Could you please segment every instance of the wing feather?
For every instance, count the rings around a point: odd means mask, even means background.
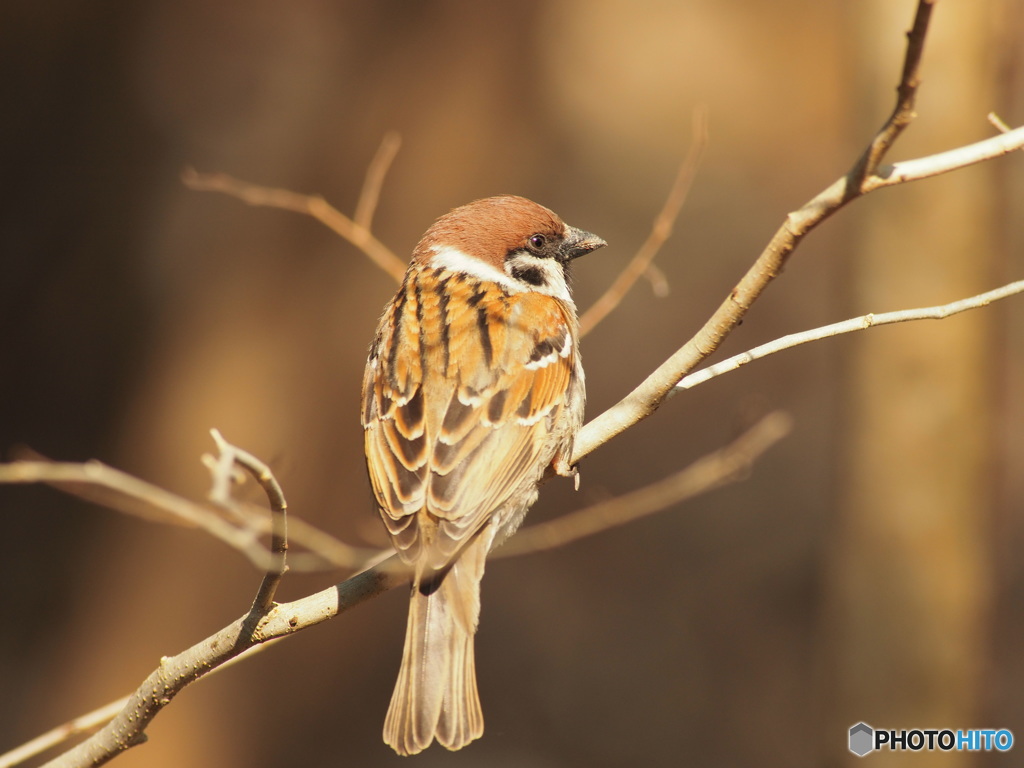
[[[369,360],[364,381],[363,422],[371,483],[381,514],[404,561],[434,570],[448,567],[460,550],[495,515],[522,512],[508,509],[511,499],[524,509],[535,497],[535,485],[559,448],[552,430],[576,375],[575,319],[570,308],[533,293],[507,295],[498,285],[471,281],[453,273],[421,282],[412,273],[380,322],[375,350],[387,350]]]

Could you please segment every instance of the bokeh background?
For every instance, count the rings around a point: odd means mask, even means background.
[[[439,213],[474,198],[508,191],[536,199],[612,244],[578,266],[575,292],[582,308],[599,296],[643,240],[690,141],[693,109],[709,106],[712,142],[674,236],[657,261],[672,290],[658,299],[644,282],[584,341],[591,416],[614,403],[701,325],[787,214],[846,170],[890,110],[914,0],[653,0],[381,1],[9,0],[0,9],[0,451],[25,445],[59,460],[98,458],[189,497],[204,497],[211,426],[273,464],[296,514],[355,544],[383,543],[364,474],[357,409],[364,353],[393,282],[314,220],[184,188],[179,177],[186,166],[323,196],[351,213],[369,161],[387,130],[404,139],[381,199],[375,232],[402,255]],[[531,519],[543,520],[658,479],[727,441],[759,414],[781,407],[797,427],[740,485],[557,551],[495,562],[488,568],[477,654],[487,734],[457,755],[435,748],[415,759],[417,766],[836,765],[850,763],[845,730],[860,719],[879,727],[1007,727],[1024,739],[1024,519],[1024,299],[939,322],[885,328],[788,351],[686,393],[585,461],[581,491],[548,483]],[[40,488],[1,487],[3,627],[0,631],[0,752],[132,690],[157,664],[244,613],[260,578],[241,556],[196,531],[152,525]],[[1009,158],[862,199],[811,235],[723,351],[729,352],[847,316],[950,301],[1024,276],[1024,157]],[[119,766],[399,765],[379,736],[401,651],[407,600],[399,589],[187,689],[149,728],[151,742],[119,758]],[[992,135],[985,113],[1024,122],[1024,3],[1020,0],[942,0],[926,50],[918,116],[891,159],[925,155]],[[280,597],[294,599],[344,578],[339,572],[288,576]],[[1007,765],[1008,755],[919,755],[931,765]]]

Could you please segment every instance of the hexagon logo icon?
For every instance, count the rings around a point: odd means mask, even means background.
[[[863,721],[849,728],[849,750],[859,757],[863,757],[873,751],[873,729]]]

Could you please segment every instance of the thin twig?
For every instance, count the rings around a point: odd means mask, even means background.
[[[199,528],[240,552],[259,570],[264,571],[271,567],[274,554],[260,542],[260,537],[273,531],[264,515],[251,512],[242,503],[220,508],[230,512],[235,522],[225,520],[221,513],[170,492],[97,461],[81,463],[64,463],[41,460],[0,463],[0,484],[20,484],[43,483],[90,502],[153,522]],[[342,568],[360,570],[379,558],[380,550],[352,546],[298,518],[290,517],[291,542],[310,551],[292,556],[291,569],[304,571],[321,571]]]
[[[356,208],[353,221],[356,225],[368,231],[372,230],[372,220],[378,204],[384,179],[401,145],[400,134],[394,131],[386,133],[373,159],[368,167],[361,193]]]
[[[84,715],[75,718],[5,753],[0,756],[0,768],[9,768],[20,764],[62,743],[75,736],[92,731],[111,720],[127,703],[130,697],[124,697]]]
[[[385,560],[335,586],[293,602],[273,605],[254,623],[250,613],[179,655],[162,659],[160,665],[133,694],[90,715],[91,728],[108,719],[108,726],[46,765],[51,768],[102,764],[145,739],[145,728],[183,687],[254,650],[260,645],[312,627],[394,587],[408,582],[408,570],[394,554]],[[611,502],[602,502],[561,519],[524,530],[496,552],[499,556],[520,555],[560,546],[660,510],[740,478],[766,449],[783,437],[789,428],[789,418],[779,413],[771,414],[723,449],[702,458],[681,473]],[[29,754],[29,745],[18,748],[24,759],[83,730],[69,730],[60,737],[63,726],[29,743],[46,743]]]
[[[243,616],[218,632],[176,656],[163,658],[159,666],[128,699],[127,703],[105,727],[78,745],[46,764],[46,768],[66,768],[101,765],[146,739],[145,731],[151,721],[183,688],[257,645],[320,623],[365,601],[405,581],[406,575],[388,569],[386,562],[328,589],[294,602],[276,605],[249,631],[250,615]]]
[[[902,128],[892,117],[881,141],[877,135],[865,154],[849,173],[797,211],[790,214],[765,251],[702,330],[626,398],[586,427],[578,438],[575,461],[655,410],[680,379],[717,347],[723,337],[733,329],[807,233],[851,199],[877,188],[922,178],[996,156],[1024,145],[1024,128],[995,138],[1006,140],[1002,145],[984,142],[930,158],[894,164],[887,173],[876,167]],[[250,633],[245,616],[183,654],[164,660],[106,728],[49,764],[63,766],[99,765],[141,741],[152,718],[186,685],[261,643],[287,635],[323,621],[406,580],[392,558],[332,588],[294,602],[272,606]],[[911,31],[895,115],[912,115],[913,93],[917,86],[917,68],[933,1],[920,0],[914,27]],[[293,196],[307,206],[310,198]],[[899,106],[910,104],[909,111]]]
[[[1024,292],[1024,279],[977,295],[941,305],[875,314],[869,314],[782,337],[726,359],[684,377],[676,386],[677,391],[692,388],[720,375],[735,370],[748,363],[799,345],[844,334],[890,324],[927,319],[943,319],[965,311],[986,306],[996,301]]]
[[[895,163],[878,167],[877,173],[865,180],[862,191],[863,194],[879,189],[909,182],[918,181],[994,159],[1021,149],[1024,145],[1024,127],[1019,127],[1000,134],[968,145],[925,157]]]
[[[130,695],[107,704],[81,716],[75,718],[0,756],[0,768],[11,768],[61,744],[78,735],[89,733],[109,722],[122,711],[131,699]],[[209,670],[207,676],[221,672],[239,662],[274,645],[279,638],[253,646],[221,664]]]
[[[684,469],[656,483],[576,512],[523,529],[495,552],[496,556],[525,554],[560,547],[577,540],[627,523],[670,507],[745,476],[755,461],[768,449],[788,434],[791,428],[791,419],[781,412],[774,412],[765,417],[731,443],[715,452],[705,456]]]
[[[998,115],[994,112],[990,112],[987,116],[989,123],[1002,133],[1006,133],[1012,130],[1010,126]]]
[[[644,276],[650,283],[652,291],[656,297],[661,298],[666,297],[670,292],[670,287],[667,279],[664,273],[657,264],[650,263],[645,270]]]
[[[321,195],[304,195],[285,189],[266,187],[243,181],[223,173],[204,174],[187,167],[182,174],[182,182],[191,189],[199,191],[215,191],[235,197],[250,205],[284,209],[312,216],[360,250],[378,266],[398,282],[402,281],[406,268],[406,264],[373,235],[369,225],[373,215],[384,175],[398,147],[396,134],[387,134],[368,171],[359,202],[358,219],[350,218],[332,206]]]
[[[81,463],[67,463],[43,461],[15,461],[0,465],[0,483],[44,483],[76,496],[128,514],[137,515],[149,520],[197,527],[242,553],[258,568],[266,569],[270,562],[269,552],[259,541],[257,531],[231,524],[214,511],[97,461]]]
[[[887,131],[883,128],[865,153],[850,171],[797,210],[789,214],[756,261],[697,333],[623,399],[587,424],[576,438],[572,463],[577,462],[613,437],[656,411],[673,390],[678,382],[718,348],[725,337],[733,331],[773,279],[781,273],[789,257],[808,233],[853,199],[877,189],[923,179],[1003,155],[1024,146],[1024,128],[940,154],[883,167],[866,178],[861,175],[866,157],[880,159],[900,130]],[[908,48],[901,81],[897,108],[890,119],[903,119],[916,87],[916,74],[932,2],[920,0],[914,26],[908,37]]]
[[[244,618],[186,652],[164,662],[128,701],[127,705],[107,728],[53,761],[50,766],[100,765],[144,739],[144,729],[156,714],[184,687],[226,662],[263,643],[317,624],[406,580],[393,558],[335,587],[291,603],[273,606],[250,632]],[[635,518],[652,510],[658,497],[681,498],[691,496],[693,477],[684,474],[663,482],[664,486],[655,488],[650,496],[640,491],[631,498],[635,508],[608,503],[592,511],[602,519],[590,521],[587,512],[569,516],[565,533],[542,528],[535,535],[526,529],[508,545],[506,554],[519,554],[519,549],[533,551],[557,545]],[[15,465],[0,468],[0,480],[17,481],[12,474],[3,471]],[[77,471],[72,475],[80,483],[82,465],[70,465]],[[230,655],[222,652],[230,647]]]
[[[242,467],[258,482],[266,495],[271,509],[271,534],[270,561],[250,610],[251,616],[263,616],[271,608],[276,591],[287,569],[288,528],[287,504],[282,488],[268,466],[252,454],[228,442],[217,429],[212,429],[211,434],[218,447],[222,460],[215,465],[221,472],[214,472],[214,483],[210,496],[210,500],[232,510],[236,505],[230,495],[230,482],[224,479],[229,477],[235,465]]]
[[[653,259],[670,236],[675,222],[690,190],[708,141],[708,112],[705,105],[695,109],[693,115],[693,137],[687,155],[681,165],[668,195],[661,210],[655,219],[649,236],[631,260],[601,297],[583,313],[580,319],[580,336],[586,335],[618,306],[637,280],[647,272]]]
[[[919,72],[926,37],[935,0],[919,0],[912,28],[907,34],[907,44],[900,81],[897,87],[897,101],[892,113],[876,134],[850,173],[851,181],[847,191],[851,194],[859,193],[862,182],[874,173],[883,158],[915,116],[914,108],[920,81]]]

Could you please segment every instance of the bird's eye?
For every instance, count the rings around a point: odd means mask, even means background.
[[[538,233],[533,235],[529,239],[530,243],[533,248],[539,250],[543,248],[546,243],[546,239],[544,235]]]

